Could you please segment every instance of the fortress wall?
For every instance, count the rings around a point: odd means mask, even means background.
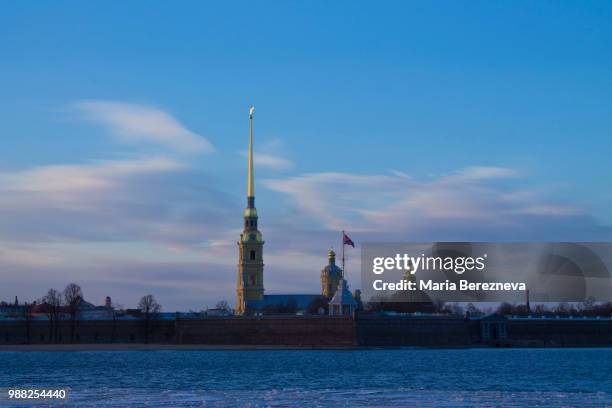
[[[353,319],[338,317],[264,316],[266,317],[212,317],[200,319],[159,320],[150,322],[148,341],[153,343],[231,345],[332,346],[355,346],[355,328]],[[139,320],[129,321],[77,321],[75,343],[145,343],[145,323]],[[50,342],[49,325],[47,321],[29,321],[29,337],[26,321],[0,321],[0,344],[46,344]],[[56,343],[70,343],[70,321],[61,321],[54,337]]]
[[[358,314],[356,320],[341,317],[277,316],[251,317],[211,317],[200,319],[160,320],[151,322],[148,341],[152,343],[230,345],[249,345],[335,347],[360,346],[387,347],[408,346],[441,347],[481,345],[480,321],[446,316],[383,316]],[[510,319],[506,321],[508,345],[530,347],[557,347],[612,346],[612,320],[566,320]],[[145,323],[139,320],[121,321],[77,321],[75,343],[145,343]],[[49,324],[45,321],[30,321],[0,320],[0,344],[49,344]],[[70,321],[63,320],[58,326],[55,343],[70,343]],[[29,325],[29,341],[27,334]]]
[[[49,322],[40,320],[28,322],[22,321],[0,320],[0,344],[23,344],[27,343],[36,344],[60,343],[65,344],[71,343],[71,321],[62,319],[53,330],[51,334]],[[74,343],[145,343],[145,324],[141,321],[112,321],[97,320],[93,321],[76,321]],[[172,342],[174,337],[174,321],[156,321],[151,323],[148,341],[153,342]],[[49,341],[52,336],[53,341]]]
[[[507,337],[515,346],[556,347],[604,346],[612,346],[612,320],[607,319],[603,320],[586,320],[578,319],[541,319],[543,320],[534,319],[508,320],[507,325]]]
[[[357,322],[357,340],[359,345],[364,346],[426,346],[437,347],[468,346],[472,345],[472,339],[477,333],[471,333],[469,322],[462,318],[442,316],[376,316],[358,315]]]
[[[355,346],[355,332],[354,321],[348,318],[338,317],[264,316],[266,317],[258,317],[211,318],[199,320],[184,320],[179,322],[178,341],[184,344],[233,344],[256,345],[283,345],[306,346]]]

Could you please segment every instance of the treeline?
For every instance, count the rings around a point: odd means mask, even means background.
[[[70,321],[69,341],[73,343],[78,340],[77,328],[79,320],[86,311],[82,306],[85,302],[82,289],[77,283],[69,283],[62,292],[52,288],[41,298],[30,303],[26,302],[22,304],[9,304],[3,301],[1,305],[13,309],[12,316],[23,319],[26,330],[26,336],[29,342],[31,322],[35,316],[43,315],[47,318],[49,330],[48,341],[54,343],[62,341],[59,331],[60,321]],[[109,313],[113,321],[117,320],[119,314],[129,314],[141,318],[144,324],[145,342],[148,342],[148,338],[153,326],[153,322],[159,315],[162,308],[153,295],[149,294],[142,297],[138,303],[138,309],[118,310],[119,305],[106,304]]]
[[[551,304],[538,304],[531,306],[524,304],[513,304],[505,302],[495,307],[488,306],[480,308],[478,304],[470,303],[466,304],[438,302],[368,302],[365,306],[365,310],[371,312],[422,313],[433,313],[455,315],[466,315],[475,316],[493,313],[503,315],[526,316],[532,315],[545,316],[556,316],[567,317],[571,316],[582,317],[612,317],[612,302],[598,303],[590,298],[583,302]]]
[[[612,302],[601,303],[597,303],[592,299],[588,299],[584,302],[578,303],[571,303],[563,302],[555,305],[539,304],[529,308],[524,304],[515,305],[515,304],[504,303],[500,304],[496,311],[502,315],[508,315],[525,316],[530,315],[571,317],[569,316],[582,317],[612,317]]]

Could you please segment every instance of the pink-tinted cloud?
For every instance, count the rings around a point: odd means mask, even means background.
[[[118,140],[128,143],[153,143],[183,152],[211,152],[213,148],[212,144],[205,138],[188,129],[171,115],[158,108],[149,106],[122,102],[89,100],[76,103],[75,108],[82,113],[84,118],[107,126],[111,132]]]

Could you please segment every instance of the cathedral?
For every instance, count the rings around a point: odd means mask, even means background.
[[[255,204],[254,173],[253,168],[253,117],[254,109],[252,106],[249,111],[250,125],[250,132],[248,156],[247,206],[244,211],[243,231],[238,242],[239,251],[236,296],[236,314],[245,315],[259,314],[267,312],[316,312],[326,306],[336,293],[340,285],[344,289],[339,292],[348,292],[346,280],[342,279],[342,269],[335,264],[335,253],[331,249],[328,254],[328,264],[321,270],[321,286],[322,290],[320,294],[287,294],[265,295],[264,290],[264,276],[263,247],[265,242],[258,226],[258,216]],[[344,293],[344,302],[351,305],[347,310],[355,307],[356,303],[349,291],[348,296]]]

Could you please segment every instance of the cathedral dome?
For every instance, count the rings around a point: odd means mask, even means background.
[[[337,277],[339,278],[341,275],[342,269],[335,264],[335,257],[336,255],[333,249],[330,249],[328,253],[328,265],[327,265],[321,270],[322,276]]]

